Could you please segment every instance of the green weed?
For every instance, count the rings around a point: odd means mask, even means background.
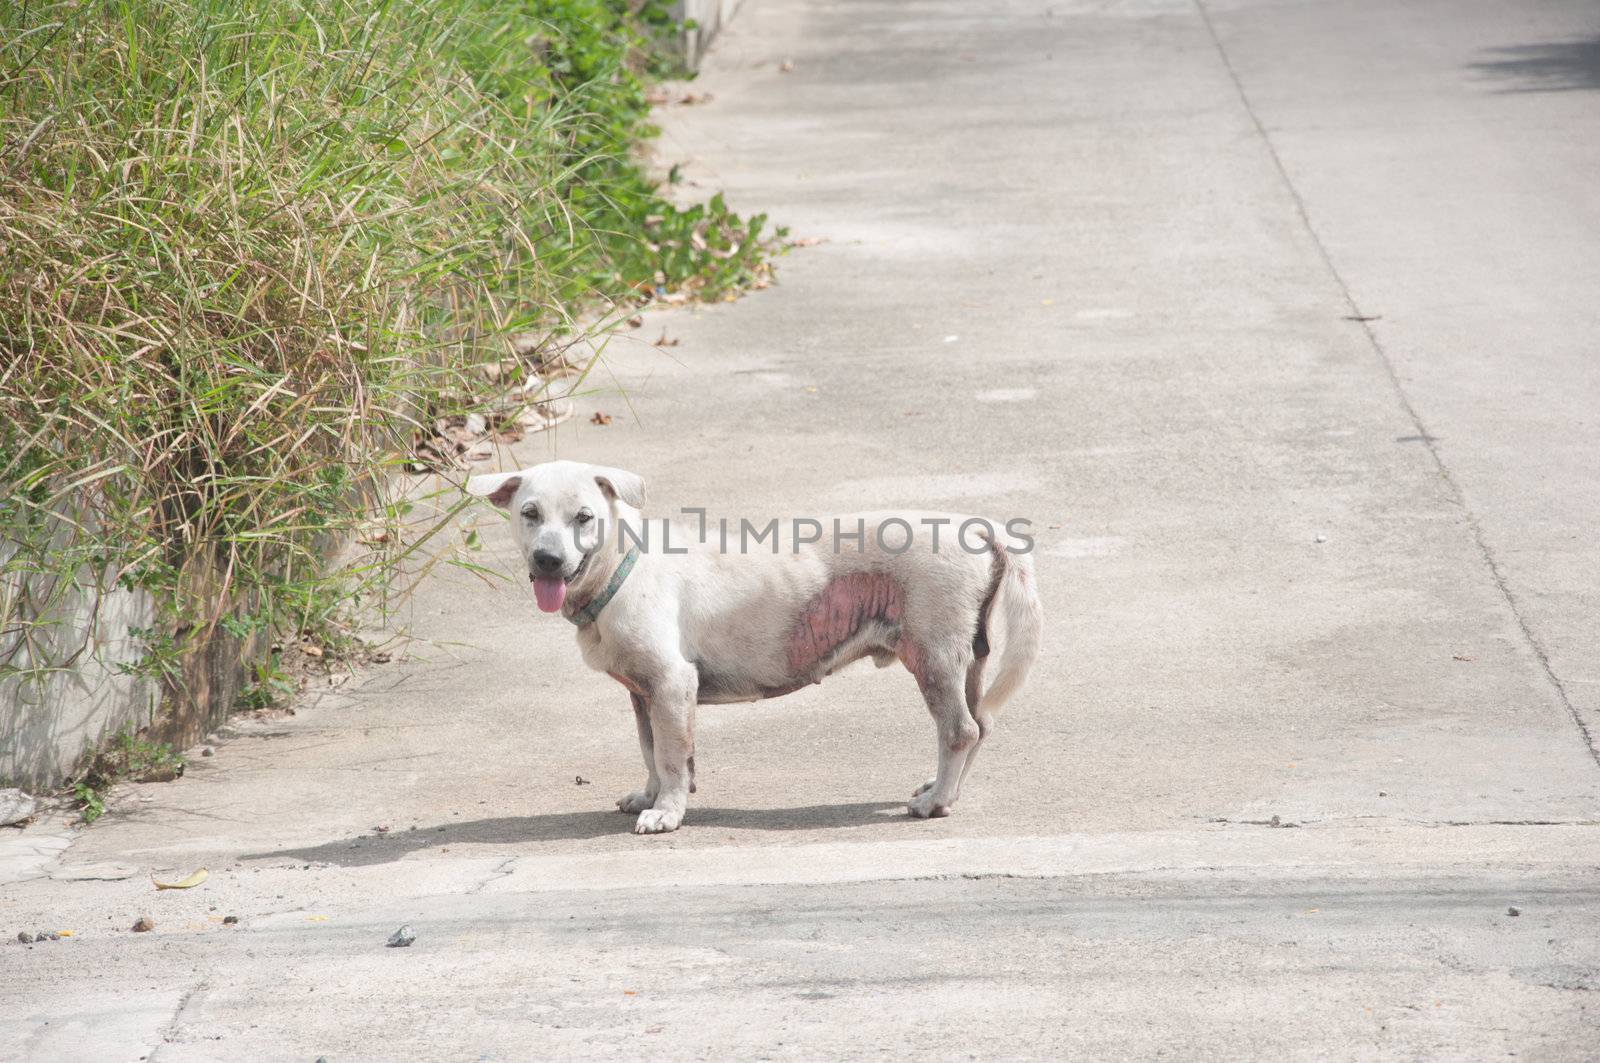
[[[149,741],[141,737],[124,732],[118,735],[95,756],[90,767],[70,788],[73,799],[77,802],[83,822],[92,823],[106,811],[105,795],[114,784],[125,779],[140,782],[169,781],[182,774],[185,766],[183,758],[168,744]]]
[[[72,787],[73,798],[78,805],[82,822],[89,824],[94,822],[105,813],[104,795],[88,783],[80,781]]]
[[[243,688],[237,699],[235,707],[243,712],[272,708],[280,704],[296,692],[296,683],[283,669],[280,651],[271,651],[265,659],[256,663],[252,669],[253,681]]]

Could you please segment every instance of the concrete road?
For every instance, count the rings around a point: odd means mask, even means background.
[[[901,804],[933,765],[932,727],[906,674],[861,669],[780,701],[701,710],[697,746],[699,792],[678,834],[637,839],[610,803],[639,782],[630,710],[612,681],[584,671],[565,622],[536,614],[526,582],[437,575],[412,600],[410,655],[299,705],[296,716],[240,724],[177,784],[126,788],[105,821],[67,841],[48,823],[11,838],[2,930],[73,929],[70,940],[0,947],[0,1057],[25,1059],[1024,1058],[1593,1058],[1600,1003],[1600,540],[1600,181],[1600,18],[1587,2],[820,2],[749,0],[696,85],[715,99],[665,113],[662,161],[821,242],[783,258],[777,286],[734,304],[657,314],[608,353],[616,391],[586,395],[572,425],[521,450],[625,465],[645,475],[657,505],[756,519],[905,504],[1032,518],[1050,630],[1034,683],[1006,712],[951,819],[909,821]],[[148,876],[212,869],[201,888],[155,893]],[[508,541],[485,513],[488,563],[514,568]],[[418,933],[410,950],[382,946],[401,922]]]

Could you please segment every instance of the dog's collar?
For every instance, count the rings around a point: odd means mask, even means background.
[[[618,565],[604,589],[581,608],[567,618],[575,625],[581,627],[594,622],[603,608],[608,604],[618,591],[636,562],[639,555],[639,548],[635,544]]]

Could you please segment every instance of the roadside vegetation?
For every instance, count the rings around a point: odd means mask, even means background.
[[[170,781],[182,775],[186,765],[183,757],[168,744],[150,741],[122,731],[92,757],[88,767],[71,787],[71,795],[79,807],[82,820],[91,824],[104,813],[107,791],[116,783],[125,780],[144,782]]]
[[[720,202],[680,210],[665,199],[633,153],[650,134],[648,86],[675,71],[668,43],[675,29],[660,3],[616,0],[17,0],[0,7],[0,682],[24,683],[96,652],[53,637],[60,605],[84,588],[142,590],[156,606],[136,669],[181,695],[184,655],[220,629],[253,649],[254,704],[282,685],[271,645],[309,644],[331,655],[350,649],[353,612],[382,605],[399,563],[443,548],[438,522],[421,528],[391,484],[441,410],[466,416],[486,402],[484,364],[521,363],[490,378],[518,381],[584,336],[603,332],[651,299],[718,298],[762,280],[765,219],[735,217]]]

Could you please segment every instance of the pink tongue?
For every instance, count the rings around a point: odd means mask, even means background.
[[[534,580],[535,597],[539,608],[543,611],[549,613],[557,612],[562,607],[566,594],[567,586],[564,580],[558,577],[539,577]]]

